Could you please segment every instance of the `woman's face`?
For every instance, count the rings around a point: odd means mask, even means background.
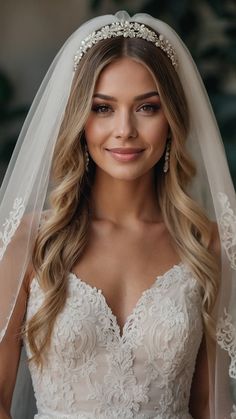
[[[164,153],[169,126],[163,111],[155,82],[150,72],[141,63],[125,57],[111,63],[102,71],[95,87],[91,112],[85,126],[85,134],[89,153],[97,166],[96,170],[100,169],[107,174],[117,179],[130,180],[136,179],[151,170]]]

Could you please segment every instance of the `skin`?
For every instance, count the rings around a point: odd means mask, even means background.
[[[91,205],[93,209],[93,220],[91,224],[91,242],[80,263],[74,267],[74,271],[92,285],[101,288],[108,304],[116,316],[121,332],[127,318],[144,290],[151,286],[156,274],[161,275],[178,262],[178,256],[173,248],[172,241],[164,224],[159,210],[153,185],[154,166],[159,161],[165,150],[169,127],[158,94],[142,100],[135,100],[136,97],[149,92],[158,92],[156,82],[149,71],[140,63],[128,58],[123,58],[108,65],[102,73],[95,88],[92,110],[85,127],[85,133],[90,156],[96,164],[96,172],[94,186],[92,192]],[[203,340],[197,359],[190,401],[190,411],[195,419],[209,419],[208,396],[208,372],[206,347]],[[106,150],[113,147],[141,147],[145,150],[138,160],[122,163],[115,161]],[[113,99],[102,98],[101,95],[111,96]],[[99,264],[91,262],[99,259]],[[100,268],[106,266],[106,272]]]
[[[169,129],[168,123],[161,106],[156,83],[151,74],[142,64],[129,58],[122,58],[108,65],[101,74],[95,89],[92,109],[85,127],[85,133],[90,156],[96,164],[95,180],[91,195],[92,220],[88,236],[88,244],[80,260],[74,265],[73,270],[78,276],[91,285],[101,289],[108,305],[117,319],[121,335],[125,323],[138,301],[143,291],[149,288],[158,276],[163,274],[180,261],[175,250],[170,236],[163,222],[159,208],[153,181],[154,167],[164,153]],[[0,419],[10,418],[10,405],[17,372],[20,350],[20,341],[17,337],[23,320],[29,292],[29,285],[34,273],[29,268],[5,338],[0,348]],[[207,362],[205,346],[203,343],[199,352],[191,394],[190,412],[195,419],[208,419],[208,391]],[[144,150],[138,159],[130,162],[116,162],[105,149],[114,147],[142,147]],[[135,97],[155,91],[151,97],[136,100]],[[98,94],[113,96],[116,100],[98,98]]]
[[[153,284],[156,274],[162,274],[180,260],[173,248],[170,237],[164,225],[157,202],[153,179],[155,165],[164,154],[169,126],[161,105],[156,83],[151,74],[142,64],[129,58],[123,58],[108,65],[101,74],[95,89],[91,112],[85,127],[85,133],[89,154],[96,164],[96,172],[91,201],[93,216],[90,234],[90,243],[79,263],[73,268],[92,285],[102,289],[110,306],[115,314],[122,329],[128,316],[131,312],[142,292]],[[129,162],[116,162],[107,150],[114,147],[140,147],[144,149],[137,160]],[[99,267],[91,262],[99,259]],[[137,100],[136,98],[145,95],[151,96]],[[104,276],[104,266],[108,275]]]
[[[89,153],[97,165],[95,189],[94,193],[100,192],[107,187],[111,189],[115,187],[122,188],[119,193],[119,208],[121,203],[120,194],[135,193],[136,197],[133,208],[138,206],[136,199],[142,200],[136,188],[142,188],[145,184],[145,197],[151,202],[153,198],[153,185],[152,178],[154,167],[164,152],[169,126],[162,108],[156,84],[151,75],[143,65],[128,58],[123,58],[116,62],[111,63],[101,74],[94,93],[92,111],[85,127],[85,131]],[[128,163],[115,162],[105,150],[114,147],[143,147],[145,151],[138,160]],[[115,202],[112,209],[115,219],[120,212]],[[143,99],[136,100],[135,97],[150,93],[150,97]],[[105,95],[115,97],[106,101],[98,96]],[[128,212],[125,204],[122,216]]]

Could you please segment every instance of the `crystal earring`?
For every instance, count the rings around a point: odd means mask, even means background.
[[[169,159],[170,153],[171,141],[169,136],[167,142],[166,146],[165,159],[165,160],[163,168],[163,172],[166,173],[168,172],[169,168]]]
[[[86,165],[85,169],[87,173],[89,170],[89,155],[88,151],[87,144],[85,144],[85,153]]]

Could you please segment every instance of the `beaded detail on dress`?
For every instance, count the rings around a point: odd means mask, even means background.
[[[42,372],[31,362],[30,367],[38,410],[37,419],[155,419],[191,419],[188,408],[191,383],[197,354],[202,337],[201,292],[199,284],[187,267],[183,263],[176,265],[163,275],[158,277],[150,288],[143,292],[132,312],[127,318],[122,334],[119,326],[101,291],[89,285],[70,272],[68,279],[68,295],[64,309],[58,316],[55,323],[50,348],[46,354],[44,367]],[[27,311],[27,319],[32,317],[44,300],[44,294],[35,277],[32,282]],[[25,339],[27,354],[31,355],[27,340]]]

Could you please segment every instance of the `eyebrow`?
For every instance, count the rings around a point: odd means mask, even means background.
[[[134,97],[134,100],[141,100],[149,98],[154,96],[158,96],[159,98],[159,95],[157,91],[151,91]],[[97,93],[93,95],[93,98],[98,98],[106,100],[114,101],[118,101],[117,100],[115,97],[107,95],[101,93]]]

